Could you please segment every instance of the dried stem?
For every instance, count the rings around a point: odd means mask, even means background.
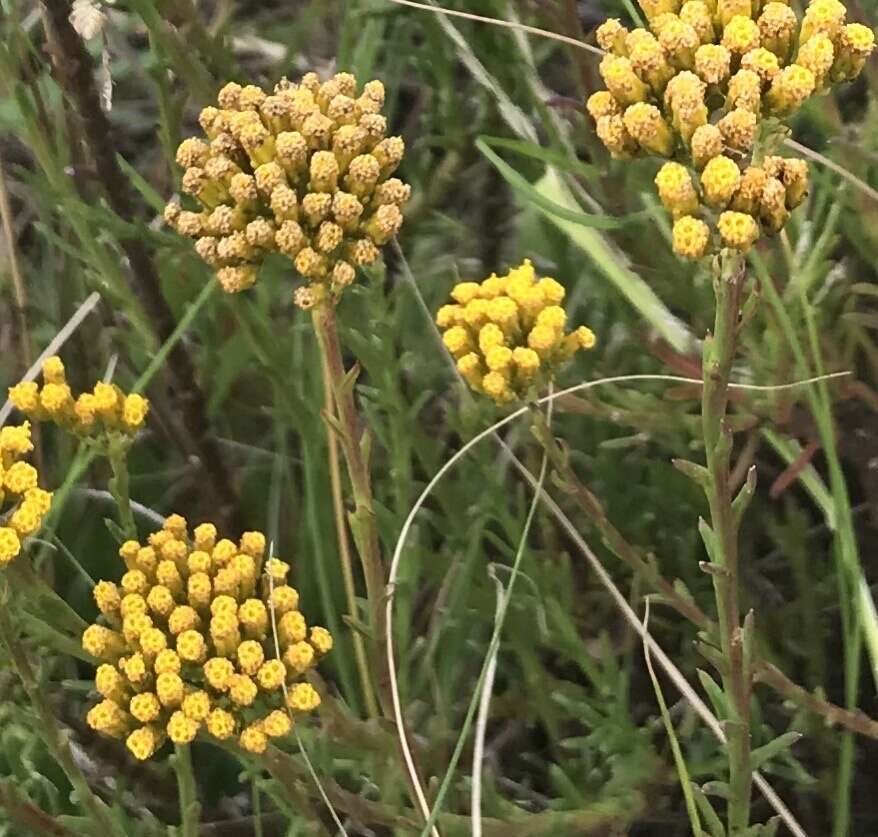
[[[390,707],[383,649],[386,642],[384,603],[385,573],[381,555],[368,460],[369,435],[363,428],[355,403],[353,393],[357,372],[356,367],[350,371],[345,370],[337,329],[335,306],[330,300],[317,306],[313,311],[313,322],[333,394],[337,417],[331,420],[330,434],[337,434],[346,464],[352,492],[354,509],[347,515],[362,566],[369,609],[374,670],[378,673],[378,691],[383,710],[389,714]]]
[[[321,353],[323,374],[324,394],[324,410],[328,420],[328,429],[327,438],[329,466],[334,515],[343,577],[349,614],[354,619],[358,618],[358,612],[352,562],[346,521],[337,437],[333,428],[333,423],[337,418],[334,399],[332,379],[325,353]],[[376,717],[379,712],[369,675],[366,653],[362,635],[358,630],[353,629],[353,641],[357,665],[369,717]]]
[[[117,161],[112,127],[102,108],[92,73],[92,62],[80,38],[69,21],[70,6],[63,0],[41,0],[55,47],[54,66],[57,79],[75,106],[107,203],[120,218],[132,225],[136,217],[131,188]],[[204,398],[197,383],[192,361],[184,345],[178,342],[169,353],[167,360],[178,402],[193,451],[206,475],[207,488],[214,492],[219,503],[218,516],[229,524],[234,518],[237,501],[231,478],[215,440],[210,436]],[[134,289],[161,343],[169,340],[176,328],[174,316],[162,292],[158,275],[147,247],[132,226],[131,235],[119,241],[130,265]]]
[[[831,723],[842,726],[851,731],[873,739],[878,739],[878,722],[859,710],[848,710],[831,703],[809,691],[794,682],[775,666],[767,662],[759,662],[754,665],[754,674],[756,681],[766,684],[786,699],[821,716]]]
[[[738,534],[740,513],[733,506],[730,472],[732,433],[726,422],[731,368],[735,355],[742,288],[745,280],[744,266],[740,256],[721,256],[714,262],[714,286],[716,305],[714,333],[706,338],[703,357],[702,432],[705,446],[706,476],[704,487],[710,510],[710,526],[702,525],[702,531],[710,560],[710,572],[714,587],[719,627],[720,645],[725,669],[721,673],[728,711],[726,728],[729,772],[728,827],[729,837],[738,837],[746,833],[749,823],[752,787],[752,773],[750,765],[750,717],[751,677],[749,640],[740,620]]]

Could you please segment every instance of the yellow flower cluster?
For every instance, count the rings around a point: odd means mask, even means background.
[[[481,282],[461,282],[450,293],[454,302],[439,309],[435,320],[443,332],[443,343],[456,360],[460,374],[474,390],[485,393],[498,403],[526,398],[549,380],[563,363],[580,349],[591,349],[595,343],[595,335],[584,325],[571,332],[566,331],[566,313],[562,306],[565,288],[554,279],[547,277],[538,278],[530,261],[526,260],[504,276],[493,275]]]
[[[195,238],[198,255],[214,269],[223,288],[233,294],[254,285],[258,265],[269,251],[277,251],[289,257],[308,284],[296,291],[295,302],[303,308],[311,307],[329,294],[335,295],[354,281],[356,267],[375,263],[380,249],[398,232],[403,220],[401,210],[410,197],[410,187],[392,176],[402,159],[405,147],[401,136],[387,136],[387,119],[380,113],[385,95],[383,83],[373,79],[359,91],[355,76],[341,72],[322,84],[315,73],[307,73],[297,85],[283,79],[270,95],[257,86],[229,83],[218,93],[218,107],[206,107],[199,118],[208,140],[189,138],[178,147],[177,163],[186,169],[182,182],[183,191],[197,200],[198,211],[186,211],[176,202],[166,206],[165,220],[181,234]]]
[[[781,120],[793,114],[811,94],[824,92],[831,83],[853,80],[874,48],[874,32],[859,23],[845,24],[846,10],[840,0],[811,0],[800,22],[789,3],[741,0],[639,0],[650,27],[627,30],[616,18],[599,26],[596,38],[606,54],[599,68],[607,88],[590,96],[586,108],[596,123],[598,136],[614,157],[626,160],[642,153],[683,160],[700,173],[697,184],[681,163],[665,164],[656,180],[661,198],[675,219],[673,243],[677,255],[698,259],[719,245],[746,250],[761,232],[774,233],[807,193],[807,167],[799,159],[759,164],[759,152],[754,147],[763,125],[778,131]],[[750,188],[745,196],[736,194],[745,180]],[[758,182],[763,182],[764,194],[754,191]]]
[[[321,703],[317,691],[301,677],[332,649],[332,637],[325,628],[306,626],[297,591],[286,583],[290,565],[274,557],[264,560],[266,541],[262,532],[245,532],[238,543],[218,537],[216,527],[208,523],[197,526],[190,535],[185,519],[173,514],[144,546],[134,540],[124,543],[119,551],[128,569],[118,584],[100,580],[93,592],[101,617],[83,633],[82,644],[86,652],[103,661],[96,671],[95,688],[104,699],[90,710],[86,720],[95,731],[126,740],[128,748],[139,760],[149,758],[167,737],[175,743],[189,743],[201,731],[220,741],[236,735],[241,746],[251,752],[263,752],[270,738],[285,736],[292,727],[291,713],[310,712]],[[275,640],[282,656],[277,660]]]
[[[7,426],[0,428],[0,566],[6,566],[20,554],[23,540],[37,532],[50,508],[52,495],[39,487],[39,475],[36,468],[22,459],[33,449],[29,422],[18,426]]]
[[[67,381],[64,366],[60,358],[53,355],[42,364],[43,386],[39,386],[36,382],[23,382],[9,388],[9,398],[17,409],[34,420],[50,420],[62,427],[83,436],[96,436],[106,433],[119,433],[129,436],[134,436],[144,423],[149,410],[149,400],[138,394],[125,394],[117,385],[100,382],[96,384],[91,392],[82,393],[75,398]]]

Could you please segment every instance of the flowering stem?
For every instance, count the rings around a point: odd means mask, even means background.
[[[28,658],[28,653],[19,640],[17,632],[10,618],[11,593],[5,576],[0,582],[0,640],[27,693],[30,703],[39,720],[37,731],[72,785],[78,801],[91,823],[91,830],[95,837],[125,837],[111,817],[105,805],[92,791],[85,776],[73,757],[68,741],[58,725],[48,699],[37,680]]]
[[[349,614],[353,618],[357,617],[356,594],[350,548],[345,521],[345,514],[338,448],[338,442],[332,426],[330,425],[327,439],[333,507],[342,571]],[[369,675],[366,653],[362,635],[356,629],[353,633],[354,652],[369,717],[376,717],[379,711]],[[326,354],[322,352],[322,360],[324,391],[324,409],[327,416],[336,417],[335,403],[331,376]]]
[[[175,748],[173,763],[177,779],[181,820],[181,824],[177,832],[180,837],[197,837],[199,828],[200,809],[191,758],[190,746],[186,744],[177,744]]]
[[[747,626],[742,627],[740,618],[738,548],[739,513],[733,502],[730,475],[732,436],[726,421],[730,374],[736,348],[741,296],[745,278],[744,267],[740,256],[721,256],[714,264],[714,286],[716,305],[714,332],[705,339],[703,362],[702,425],[706,462],[706,475],[703,485],[710,509],[710,525],[702,524],[702,531],[710,561],[707,566],[713,582],[717,609],[720,640],[724,669],[721,673],[727,708],[726,726],[729,767],[728,837],[739,837],[745,833],[749,824],[752,777],[750,762],[750,735],[751,659]]]
[[[336,410],[336,417],[329,417],[331,425],[330,433],[337,433],[350,481],[354,506],[348,518],[363,570],[370,617],[370,626],[376,663],[385,658],[380,652],[386,641],[384,606],[385,574],[381,556],[377,525],[374,509],[368,459],[369,434],[361,430],[361,423],[354,399],[353,390],[356,378],[356,368],[345,371],[338,334],[335,308],[332,301],[325,301],[313,308],[313,322],[333,393]],[[379,693],[383,708],[390,711],[383,666],[379,670]]]
[[[127,444],[113,438],[108,443],[107,454],[113,475],[108,484],[108,488],[116,503],[118,511],[120,526],[127,539],[137,539],[137,529],[130,501],[130,481],[127,463]]]

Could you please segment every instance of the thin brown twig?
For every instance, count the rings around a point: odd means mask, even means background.
[[[71,100],[82,123],[84,136],[94,161],[99,180],[109,206],[119,217],[131,225],[137,220],[130,185],[117,160],[112,127],[101,106],[92,71],[92,62],[80,38],[69,21],[69,5],[63,0],[42,0],[46,23],[51,29],[56,52],[53,63],[58,81]],[[218,517],[231,526],[236,516],[237,498],[233,483],[218,446],[210,434],[204,397],[196,380],[193,363],[184,345],[178,341],[168,355],[168,366],[191,447],[207,477],[207,489],[213,492],[218,502]],[[161,343],[167,341],[176,329],[175,318],[162,292],[159,278],[152,258],[144,242],[132,227],[131,235],[120,240],[120,244],[129,262],[134,289]]]
[[[761,661],[755,664],[754,673],[756,681],[766,684],[780,695],[795,704],[803,707],[824,718],[829,722],[843,727],[855,733],[874,739],[878,739],[878,722],[858,709],[852,710],[845,709],[821,698],[794,682],[778,668],[769,662]]]

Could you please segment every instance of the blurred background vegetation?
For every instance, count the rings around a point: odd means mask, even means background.
[[[551,40],[372,0],[75,3],[87,53],[78,61],[48,23],[71,12],[67,2],[0,2],[0,149],[5,187],[0,292],[0,384],[12,385],[92,292],[101,298],[61,350],[74,388],[88,386],[109,368],[124,387],[142,376],[177,322],[187,320],[181,346],[195,368],[190,379],[162,361],[147,388],[154,412],[131,457],[133,499],[161,515],[176,511],[195,522],[222,517],[230,531],[261,527],[292,566],[306,616],[332,629],[337,648],[320,669],[331,699],[301,733],[316,770],[350,834],[419,833],[390,724],[364,720],[331,508],[320,365],[308,317],[291,305],[293,278],[284,260],[271,261],[254,290],[237,299],[207,290],[210,270],[161,221],[161,207],[180,187],[173,153],[181,138],[197,133],[197,113],[229,79],[270,87],[281,77],[346,70],[385,81],[391,125],[408,145],[401,173],[414,192],[398,245],[343,298],[339,316],[348,358],[362,367],[357,394],[374,436],[373,469],[380,527],[388,553],[417,494],[454,450],[501,415],[459,388],[429,320],[456,280],[481,278],[528,258],[568,287],[569,315],[596,332],[600,345],[567,370],[562,385],[602,376],[649,372],[700,375],[699,341],[713,319],[709,275],[671,255],[668,222],[653,196],[654,162],[611,162],[583,114],[582,98],[598,86],[596,57]],[[846,486],[866,585],[878,574],[878,365],[876,287],[878,152],[878,66],[873,62],[855,84],[809,102],[793,121],[793,138],[845,168],[859,183],[818,162],[812,166],[812,193],[788,225],[789,242],[763,241],[751,257],[761,296],[735,369],[736,380],[768,385],[841,369],[853,375],[806,391],[739,394],[734,404],[741,475],[755,462],[760,483],[742,534],[744,602],[754,609],[760,653],[810,690],[875,714],[875,684],[852,627],[853,594],[839,564]],[[483,799],[486,835],[615,834],[670,837],[690,833],[673,761],[640,644],[565,533],[542,509],[531,535],[502,643],[486,744]],[[396,602],[400,689],[421,772],[432,791],[444,774],[492,632],[496,589],[488,568],[512,563],[531,492],[493,440],[476,447],[434,491],[408,540]],[[559,400],[554,421],[578,475],[603,501],[616,526],[709,611],[712,598],[696,521],[707,512],[699,492],[670,465],[673,457],[698,459],[698,388],[634,382]],[[853,737],[759,686],[755,746],[791,729],[804,738],[765,765],[763,771],[811,835],[878,834],[878,745]],[[33,658],[90,781],[135,836],[157,834],[176,822],[176,788],[162,758],[137,767],[117,743],[96,740],[83,723],[92,668],[33,637]],[[95,578],[119,577],[103,463],[84,469],[72,440],[46,427],[37,451],[48,487],[65,489],[53,512],[54,538],[34,554],[38,569],[85,619],[95,615],[89,587],[67,551]],[[205,835],[331,834],[333,821],[294,747],[287,795],[261,772],[208,745],[194,747]],[[32,711],[10,672],[0,670],[0,834],[79,834],[69,786],[35,734]],[[446,0],[445,6],[586,38],[607,15],[628,18],[627,3],[532,0]],[[662,684],[693,782],[721,778],[725,761],[719,746],[668,682]],[[671,610],[655,605],[650,630],[698,690],[696,631]],[[640,612],[643,586],[620,566],[557,484],[550,489]],[[440,821],[446,833],[469,833],[469,754],[467,748]],[[112,126],[102,150],[89,141],[86,79]],[[522,422],[504,431],[507,442],[535,470],[538,448]],[[875,2],[849,2],[849,18],[876,24]],[[766,820],[772,811],[757,797],[754,820]]]

